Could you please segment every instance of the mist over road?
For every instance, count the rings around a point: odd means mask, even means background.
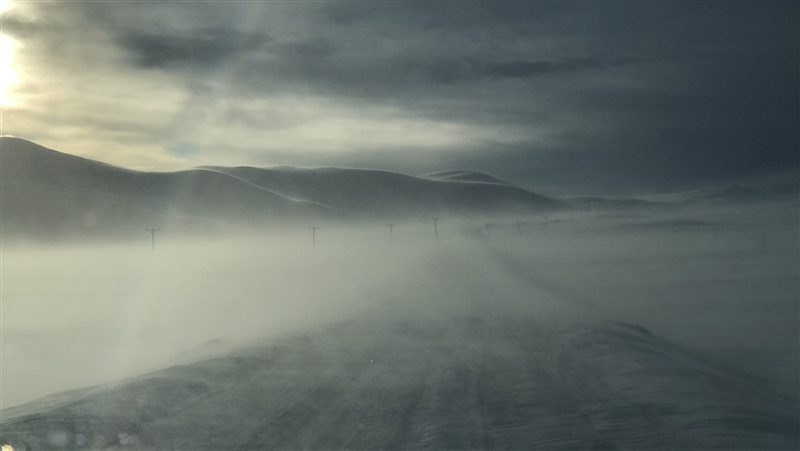
[[[313,321],[296,324],[280,336],[252,340],[238,350],[195,354],[178,365],[118,383],[65,393],[4,411],[2,441],[30,446],[200,448],[234,449],[288,447],[396,448],[400,447],[469,448],[499,447],[646,448],[785,448],[797,445],[797,400],[777,393],[762,381],[715,364],[639,326],[616,321],[612,309],[555,296],[552,287],[542,287],[513,252],[485,243],[444,243],[417,248],[385,247],[378,252],[350,254],[320,251],[280,262],[293,270],[306,267],[302,280],[316,280],[314,292],[326,301],[308,301],[325,313]],[[237,319],[264,314],[271,309],[226,299],[229,317],[217,317],[219,335],[234,329]],[[228,284],[223,283],[214,293],[229,291],[242,281],[235,278]],[[206,300],[201,305],[214,312],[217,308]],[[265,287],[261,297],[276,293]],[[328,283],[321,275],[332,274]]]

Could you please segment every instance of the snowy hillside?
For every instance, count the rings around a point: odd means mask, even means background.
[[[724,187],[703,189],[663,196],[663,199],[673,202],[694,205],[744,205],[761,202],[776,201],[777,197],[769,193],[738,185],[733,185]]]
[[[147,172],[135,171],[54,151],[19,138],[2,137],[2,165],[1,182],[3,235],[7,238],[18,236],[53,239],[63,236],[70,237],[111,234],[124,236],[143,227],[168,225],[176,232],[214,230],[230,225],[256,227],[292,223],[306,226],[311,221],[367,217],[397,219],[445,214],[470,215],[512,213],[519,214],[564,209],[564,203],[506,184],[481,183],[453,180],[436,180],[377,170],[330,168],[304,169],[299,168],[205,167],[173,172]]]
[[[479,183],[486,183],[512,186],[512,184],[485,174],[472,171],[452,170],[454,171],[445,171],[427,174],[423,177],[438,180],[463,181]]]
[[[215,222],[255,224],[330,215],[330,209],[312,202],[296,200],[243,181],[224,173],[201,169],[172,172],[146,172],[134,171],[54,151],[18,138],[2,137],[0,185],[3,233],[6,238],[18,235],[37,237],[78,236],[91,233],[104,234],[170,223],[186,229],[208,227]]]
[[[558,201],[503,183],[475,183],[471,180],[424,178],[385,171],[341,168],[304,168],[284,167],[264,168],[242,167],[213,167],[213,169],[233,175],[262,187],[294,197],[311,200],[352,214],[390,218],[417,217],[450,213],[460,215],[490,214],[504,213],[527,214],[564,209],[565,205]]]

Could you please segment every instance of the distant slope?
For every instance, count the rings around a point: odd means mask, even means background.
[[[512,186],[514,185],[486,174],[470,171],[454,170],[452,171],[445,171],[428,174],[423,177],[435,180],[472,182],[477,183],[486,183]]]
[[[109,233],[130,228],[165,226],[168,221],[181,227],[209,227],[216,222],[247,224],[323,215],[329,209],[309,202],[297,201],[220,172],[198,169],[174,172],[138,172],[58,152],[19,138],[2,137],[0,156],[0,214],[4,236],[76,236],[88,233]]]
[[[613,199],[598,197],[585,196],[581,197],[576,197],[561,199],[571,205],[577,210],[582,211],[624,211],[628,212],[635,211],[658,210],[674,208],[674,205],[666,202],[651,201],[633,198],[619,199]]]
[[[727,187],[702,189],[692,191],[652,196],[647,199],[630,198],[616,199],[589,196],[565,198],[560,200],[568,203],[578,210],[591,211],[629,211],[664,210],[685,207],[718,206],[735,206],[769,202],[782,201],[781,197],[761,191],[737,185]]]
[[[54,151],[20,138],[2,137],[0,141],[0,213],[4,237],[58,238],[100,234],[128,234],[146,227],[162,227],[168,224],[179,231],[217,229],[231,224],[253,226],[275,223],[307,222],[313,218],[375,217],[396,219],[443,214],[464,215],[510,213],[524,214],[567,207],[562,202],[524,190],[483,174],[454,171],[436,174],[423,178],[379,170],[332,168],[307,169],[287,167],[264,168],[244,167],[204,167],[174,172],[148,172],[136,171]]]
[[[727,187],[704,189],[697,190],[665,196],[665,200],[678,203],[697,205],[738,205],[755,203],[772,201],[778,199],[778,197],[763,191],[756,190],[738,185],[732,185]]]
[[[445,213],[470,215],[474,214],[510,212],[529,213],[566,208],[566,204],[499,181],[495,183],[477,183],[470,181],[431,179],[378,170],[335,168],[307,168],[280,167],[266,168],[244,167],[209,167],[215,170],[227,173],[257,185],[295,198],[306,199],[358,215],[385,217],[401,217]]]

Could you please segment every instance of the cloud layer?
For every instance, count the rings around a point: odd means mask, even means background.
[[[16,42],[14,59],[19,81],[11,88],[15,105],[6,110],[3,132],[31,138],[52,147],[123,165],[153,169],[210,164],[285,164],[365,166],[422,173],[455,168],[485,171],[533,189],[555,194],[656,192],[748,180],[795,186],[798,169],[798,5],[790,3],[601,3],[350,3],[90,3],[17,4],[3,16],[3,32]]]

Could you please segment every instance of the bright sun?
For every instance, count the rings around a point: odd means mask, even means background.
[[[2,13],[9,9],[11,5],[11,4],[10,0],[0,0],[0,13]]]
[[[12,105],[12,100],[10,94],[10,86],[16,82],[17,78],[13,65],[13,52],[15,43],[13,39],[0,33],[0,106],[6,107]]]

